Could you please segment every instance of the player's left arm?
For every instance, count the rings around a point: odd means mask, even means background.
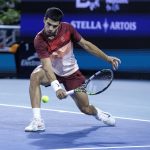
[[[111,56],[109,56],[96,46],[92,43],[88,41],[83,38],[81,38],[81,39],[78,43],[81,47],[90,53],[96,56],[101,58],[106,61],[112,64],[113,69],[116,70],[118,68],[118,64],[122,63],[121,62],[121,60],[119,58]]]

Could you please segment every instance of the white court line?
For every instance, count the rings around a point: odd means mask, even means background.
[[[63,113],[67,113],[76,114],[83,115],[83,113],[79,112],[67,111],[63,110],[51,109],[41,108],[41,110],[47,111],[51,111]],[[121,117],[113,116],[116,118],[124,120],[140,121],[143,122],[150,122],[150,120],[139,119],[131,118]],[[9,107],[23,108],[26,109],[31,109],[31,107],[27,106],[14,105],[4,104],[0,104],[0,106]]]
[[[84,148],[72,148],[58,149],[52,149],[55,150],[103,150],[116,149],[126,149],[131,148],[129,149],[140,148],[150,148],[150,145],[144,145],[142,146],[124,146],[110,147],[98,147]]]

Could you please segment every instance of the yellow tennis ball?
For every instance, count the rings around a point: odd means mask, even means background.
[[[49,97],[47,96],[42,96],[41,100],[43,103],[47,103],[49,101]]]

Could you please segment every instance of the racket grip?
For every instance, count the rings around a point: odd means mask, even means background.
[[[66,94],[67,95],[72,95],[74,92],[74,90],[69,90],[71,91],[67,91]]]

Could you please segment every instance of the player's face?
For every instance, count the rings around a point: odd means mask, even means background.
[[[59,21],[54,21],[49,18],[48,18],[44,20],[44,29],[45,33],[48,37],[55,36],[60,23]]]

